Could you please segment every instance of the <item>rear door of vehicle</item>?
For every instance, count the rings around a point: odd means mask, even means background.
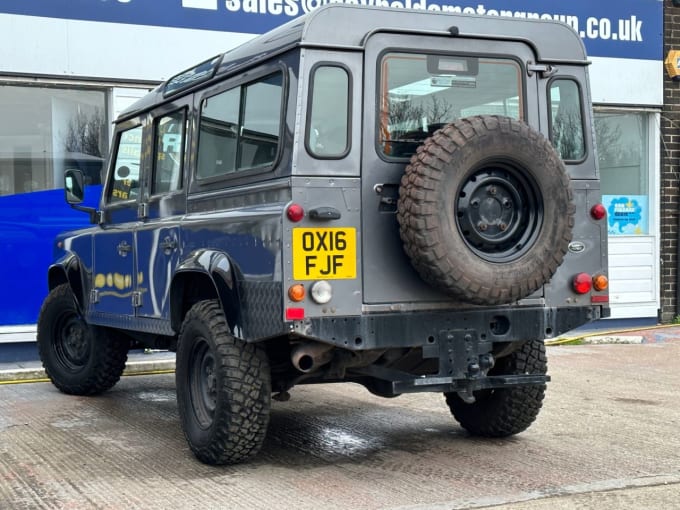
[[[169,319],[169,289],[171,278],[178,263],[181,251],[179,222],[186,210],[185,177],[189,106],[192,95],[188,97],[164,106],[152,112],[151,119],[153,146],[149,178],[144,181],[142,216],[136,238],[137,248],[136,289],[140,297],[137,315],[144,318]]]
[[[447,297],[426,285],[412,267],[402,247],[396,215],[399,184],[410,157],[418,146],[438,128],[459,118],[483,114],[498,114],[521,119],[539,130],[536,76],[526,72],[526,63],[536,58],[530,47],[520,42],[502,40],[378,33],[367,40],[365,62],[362,173],[362,221],[363,285],[364,303],[378,305],[382,303],[419,303],[449,301]]]

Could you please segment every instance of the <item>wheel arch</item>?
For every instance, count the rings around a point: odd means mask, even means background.
[[[173,329],[178,332],[184,318],[191,307],[198,301],[209,299],[218,299],[223,310],[229,327],[234,337],[242,337],[242,325],[241,302],[238,288],[239,272],[232,259],[224,252],[213,250],[199,250],[190,254],[178,267],[172,279],[170,290],[170,304],[171,324]]]
[[[86,308],[86,290],[87,286],[83,276],[85,273],[81,266],[81,262],[75,254],[71,253],[65,256],[50,266],[48,270],[48,290],[51,291],[62,284],[68,284],[82,313]]]

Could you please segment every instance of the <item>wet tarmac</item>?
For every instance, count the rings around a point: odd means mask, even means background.
[[[261,454],[248,464],[211,468],[196,461],[187,447],[179,424],[173,375],[125,377],[114,389],[98,397],[74,397],[61,394],[49,383],[0,385],[0,510],[9,509],[313,509],[438,509],[475,508],[500,505],[504,508],[635,508],[643,500],[672,509],[680,499],[680,406],[678,402],[680,342],[642,345],[596,345],[550,347],[548,351],[551,381],[540,419],[526,432],[508,440],[473,439],[457,426],[439,394],[406,395],[395,399],[381,399],[352,384],[294,387],[290,402],[274,402],[269,433]]]

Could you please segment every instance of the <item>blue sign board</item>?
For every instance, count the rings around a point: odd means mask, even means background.
[[[608,233],[610,236],[623,235],[648,235],[648,197],[645,195],[632,195],[628,196],[612,195],[603,195],[603,204],[607,211]]]
[[[583,39],[590,56],[662,60],[663,49],[663,2],[659,0],[572,0],[558,3],[546,0],[1,0],[0,13],[131,24],[251,33],[262,33],[328,3],[334,3],[466,13],[484,15],[529,18],[557,19],[570,24]]]

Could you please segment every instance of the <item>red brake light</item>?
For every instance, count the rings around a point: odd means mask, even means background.
[[[602,204],[598,203],[591,208],[590,213],[592,218],[599,221],[599,220],[603,219],[606,215],[606,209]]]
[[[293,222],[298,222],[303,219],[304,215],[304,209],[299,205],[294,203],[287,207],[286,214],[289,220]]]
[[[573,282],[573,288],[576,293],[581,294],[586,294],[591,290],[592,286],[592,279],[590,275],[586,273],[579,273],[574,277]]]

